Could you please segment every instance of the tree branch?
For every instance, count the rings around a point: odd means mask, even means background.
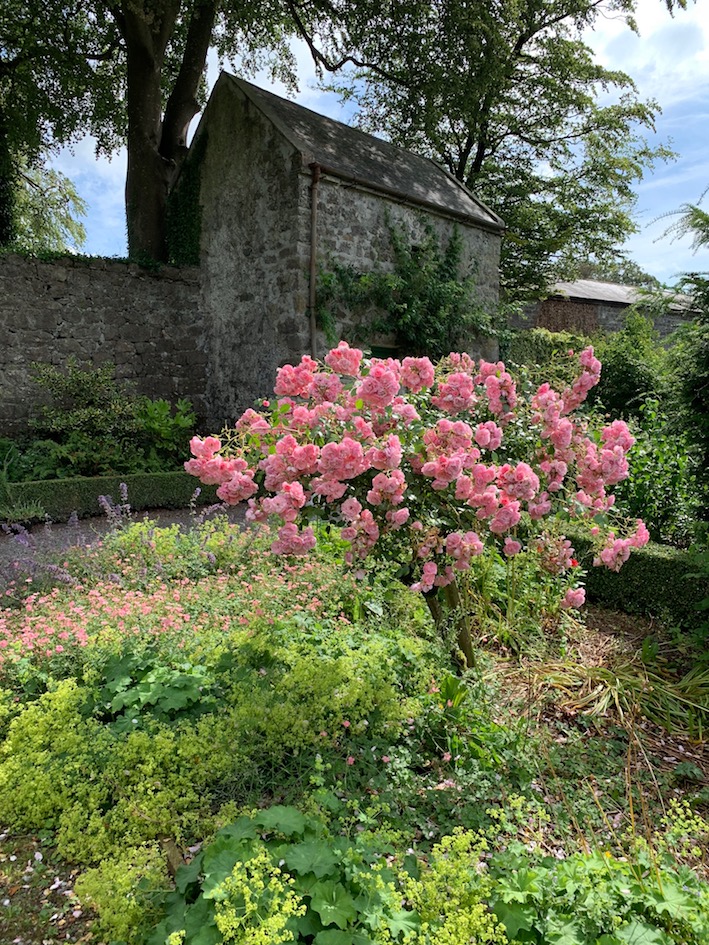
[[[190,122],[199,109],[197,101],[197,92],[203,73],[215,23],[217,7],[216,0],[208,0],[194,10],[189,26],[180,69],[165,109],[160,146],[160,154],[168,160],[173,161],[177,159],[180,149],[186,147],[186,137]]]
[[[358,68],[365,69],[374,73],[396,84],[403,86],[407,84],[404,80],[373,63],[366,62],[353,55],[347,55],[334,62],[328,59],[325,55],[316,45],[313,37],[306,27],[293,0],[288,0],[287,6],[299,33],[306,43],[316,66],[322,68],[331,73],[337,72],[347,64],[351,64]]]

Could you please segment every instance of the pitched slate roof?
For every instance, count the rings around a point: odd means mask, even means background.
[[[555,296],[562,296],[570,299],[598,301],[627,306],[637,302],[642,302],[647,294],[641,289],[623,285],[592,280],[581,279],[573,282],[557,282],[552,287],[550,295]],[[670,300],[669,309],[681,311],[690,309],[691,301],[689,296],[666,289],[663,294]]]
[[[223,72],[218,80],[233,83],[278,129],[302,155],[304,166],[319,164],[324,173],[385,193],[394,198],[451,215],[464,221],[499,233],[505,228],[502,220],[449,173],[435,162],[333,119],[329,118]]]

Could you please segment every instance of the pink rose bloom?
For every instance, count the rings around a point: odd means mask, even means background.
[[[650,540],[650,534],[644,523],[640,518],[636,520],[637,527],[635,533],[630,537],[630,541],[634,548],[643,548]]]
[[[551,499],[546,491],[540,494],[533,500],[528,502],[528,511],[532,520],[538,520],[542,518],[550,512],[552,506]]]
[[[271,427],[268,421],[261,415],[249,407],[235,424],[236,430],[257,434],[270,432]]]
[[[362,381],[357,389],[356,396],[369,406],[383,408],[391,404],[399,391],[399,381],[395,373],[384,364],[373,364],[368,375]]]
[[[419,358],[414,358],[406,357],[401,364],[401,381],[402,385],[410,390],[414,393],[419,393],[422,389],[431,387],[434,382],[435,371],[432,363],[427,357]]]
[[[360,370],[360,366],[363,356],[363,352],[355,348],[351,348],[347,342],[341,341],[336,349],[332,349],[324,358],[325,363],[335,372],[341,375],[358,377]]]
[[[308,388],[308,393],[317,404],[330,403],[334,403],[342,392],[343,388],[339,377],[335,374],[318,373],[312,376],[311,382]]]
[[[521,551],[522,547],[521,543],[509,537],[507,537],[504,542],[503,549],[504,554],[509,557],[519,554]]]
[[[362,510],[362,506],[356,498],[352,497],[343,502],[341,509],[341,513],[346,520],[351,521],[355,520],[358,517]]]
[[[314,372],[318,365],[310,358],[306,363],[304,358],[298,366],[286,365],[278,369],[276,383],[274,387],[274,393],[278,396],[294,397],[299,396],[307,396]]]
[[[527,463],[521,462],[514,467],[506,463],[498,470],[497,485],[508,495],[521,500],[530,501],[538,493],[540,485],[538,477]]]
[[[494,451],[498,449],[502,441],[503,432],[494,421],[487,421],[478,425],[474,435],[476,443],[481,447]]]
[[[450,457],[440,456],[432,462],[425,463],[421,469],[422,475],[433,478],[432,489],[439,491],[444,489],[461,475],[463,467],[463,456],[459,454]]]
[[[396,506],[402,502],[407,483],[403,472],[397,469],[386,473],[379,473],[372,479],[372,487],[367,494],[367,501],[372,505],[378,505],[385,503]]]
[[[307,528],[300,532],[295,524],[289,523],[278,530],[278,539],[271,544],[271,551],[276,554],[303,556],[315,547],[316,541],[312,528]]]
[[[397,468],[400,465],[402,457],[402,447],[398,436],[391,434],[387,439],[382,448],[372,448],[367,455],[368,460],[373,468],[381,470],[388,470]]]
[[[408,520],[410,516],[410,512],[408,508],[405,507],[397,510],[389,510],[386,514],[385,518],[392,526],[395,529],[402,527]]]
[[[231,478],[217,489],[217,496],[229,505],[234,505],[254,495],[258,490],[258,486],[253,481],[254,472],[250,472],[250,474],[237,473]]]
[[[503,495],[502,503],[493,516],[489,524],[490,531],[497,534],[501,534],[515,527],[521,519],[519,501],[506,501]]]
[[[584,588],[568,589],[560,605],[562,609],[579,609],[585,603],[585,592]]]
[[[197,436],[193,436],[190,441],[190,449],[194,457],[205,459],[210,459],[221,447],[221,442],[217,437],[208,436],[203,440]]]
[[[326,478],[341,480],[354,478],[366,469],[367,465],[361,444],[346,435],[340,443],[334,442],[327,443],[321,448],[318,472]]]
[[[421,418],[413,405],[405,402],[402,398],[397,397],[392,403],[392,413],[401,420],[406,428],[413,422]]]
[[[438,394],[430,398],[432,404],[450,414],[456,414],[473,406],[476,400],[473,389],[473,379],[467,373],[454,373],[438,385]]]

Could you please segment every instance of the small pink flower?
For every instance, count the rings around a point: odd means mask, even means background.
[[[451,753],[447,751],[447,752],[443,753],[442,758],[443,762],[447,762],[451,761],[452,757]]]
[[[348,728],[349,728],[351,724],[349,720],[344,720],[342,723],[343,727],[347,729]]]
[[[578,609],[585,603],[585,590],[581,588],[567,590],[561,604],[562,609]]]
[[[386,755],[383,755],[381,759],[381,761],[385,764],[391,763],[390,762],[390,757]]]
[[[355,757],[350,755],[349,757],[348,755],[346,762],[348,766],[354,765],[355,761]]]

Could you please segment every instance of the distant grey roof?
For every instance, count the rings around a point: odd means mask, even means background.
[[[552,287],[550,295],[560,295],[570,298],[605,302],[628,306],[643,299],[645,293],[642,289],[618,284],[583,279],[572,282],[557,282]],[[666,290],[665,294],[673,300],[670,304],[671,308],[685,310],[690,307],[691,301],[688,296]]]
[[[263,112],[302,155],[305,167],[314,162],[322,166],[323,172],[377,190],[389,192],[395,197],[451,214],[473,224],[499,232],[504,229],[503,221],[456,179],[435,162],[313,111],[223,72],[219,78],[234,83],[259,110]]]

